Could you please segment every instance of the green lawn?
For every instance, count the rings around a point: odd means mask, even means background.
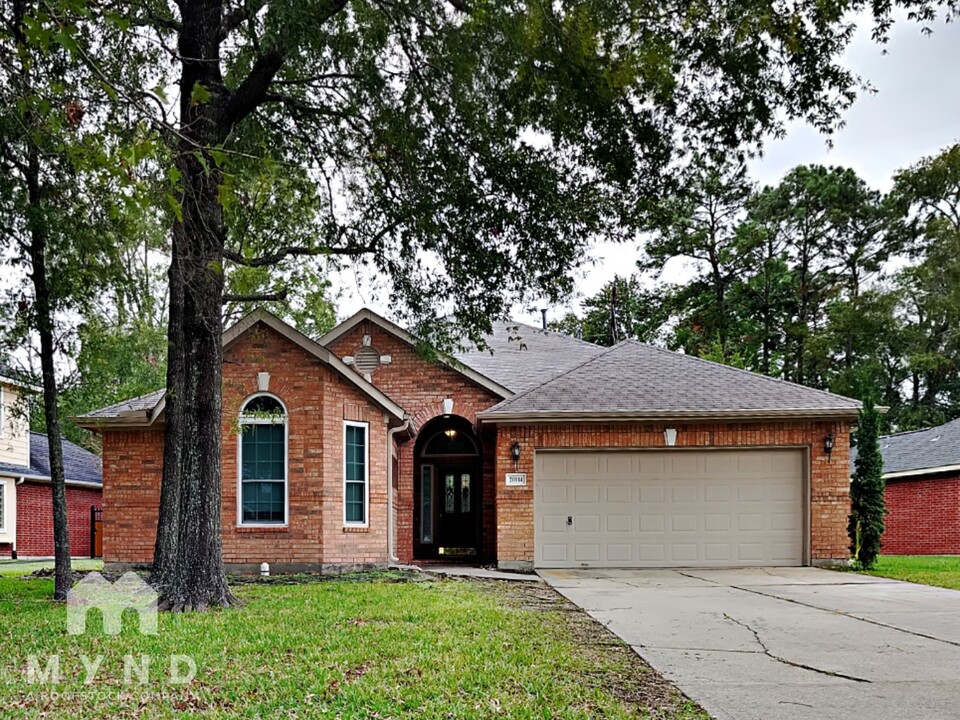
[[[292,584],[246,584],[234,589],[245,605],[237,609],[190,615],[161,614],[158,635],[139,635],[134,617],[125,617],[123,633],[113,638],[98,632],[99,620],[82,636],[66,635],[65,606],[51,602],[52,580],[0,577],[0,702],[4,717],[187,717],[200,712],[209,717],[362,718],[664,718],[707,718],[610,634],[544,586],[449,580],[406,582],[402,576]],[[26,683],[30,655],[40,658],[41,667],[52,653],[60,657],[61,683],[54,686]],[[167,674],[171,654],[188,654],[198,666],[195,679],[187,686],[170,684]],[[150,655],[148,684],[124,684],[124,656]],[[92,684],[87,685],[81,655],[104,658]]]
[[[873,569],[864,573],[871,575],[935,586],[956,589],[960,589],[960,556],[881,556]]]
[[[0,560],[0,578],[5,577],[17,577],[27,575],[42,569],[52,569],[54,565],[53,561],[28,561],[3,559],[5,560]],[[71,564],[74,570],[98,570],[102,569],[102,560],[96,559],[73,559]]]

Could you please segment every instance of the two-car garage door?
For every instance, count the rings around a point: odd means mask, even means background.
[[[803,565],[804,559],[804,451],[793,449],[730,450],[674,450],[666,451],[539,451],[536,455],[534,482],[535,510],[535,566],[545,568],[580,567],[720,567]]]

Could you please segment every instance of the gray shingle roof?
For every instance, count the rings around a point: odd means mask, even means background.
[[[92,419],[103,418],[115,418],[123,415],[153,410],[164,396],[166,391],[162,389],[145,395],[119,402],[114,404],[85,414],[79,417]]]
[[[9,463],[0,463],[0,473],[15,475],[34,474],[31,467],[20,465]]]
[[[474,349],[456,353],[456,358],[473,369],[516,393],[522,393],[604,352],[605,348],[559,333],[515,322],[498,321],[493,323],[493,333],[484,339],[490,349],[480,350]]]
[[[480,415],[491,419],[531,414],[582,416],[715,416],[734,415],[774,417],[778,416],[832,414],[855,415],[860,405],[859,401],[629,340],[625,341],[556,377],[515,397],[506,400]]]
[[[936,427],[880,437],[879,441],[884,464],[882,469],[885,474],[960,465],[960,419]]]
[[[74,481],[102,484],[102,466],[100,457],[64,438],[62,442],[64,469],[66,479]],[[49,446],[46,434],[31,432],[30,445],[30,455],[31,467],[36,475],[50,477]]]
[[[69,481],[102,484],[102,466],[100,457],[64,438],[62,442],[65,477]],[[26,475],[44,478],[50,478],[49,447],[46,434],[30,432],[30,467],[0,462],[0,472],[13,475]]]

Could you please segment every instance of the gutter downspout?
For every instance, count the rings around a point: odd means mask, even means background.
[[[388,560],[391,564],[399,562],[395,549],[394,526],[394,495],[393,472],[393,440],[395,433],[409,430],[410,420],[407,416],[402,425],[388,430],[387,437],[388,502],[387,507],[387,540]]]

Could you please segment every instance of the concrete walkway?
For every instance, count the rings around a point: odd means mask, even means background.
[[[443,576],[477,578],[494,580],[528,582],[542,583],[543,581],[538,575],[531,573],[524,573],[508,572],[491,569],[470,566],[450,565],[426,565],[422,566],[397,566],[401,567],[415,569],[421,572]]]
[[[641,656],[719,720],[830,720],[851,718],[877,720],[944,720],[960,717],[960,592],[813,568],[786,569],[605,571],[540,571],[546,581],[631,645]]]

